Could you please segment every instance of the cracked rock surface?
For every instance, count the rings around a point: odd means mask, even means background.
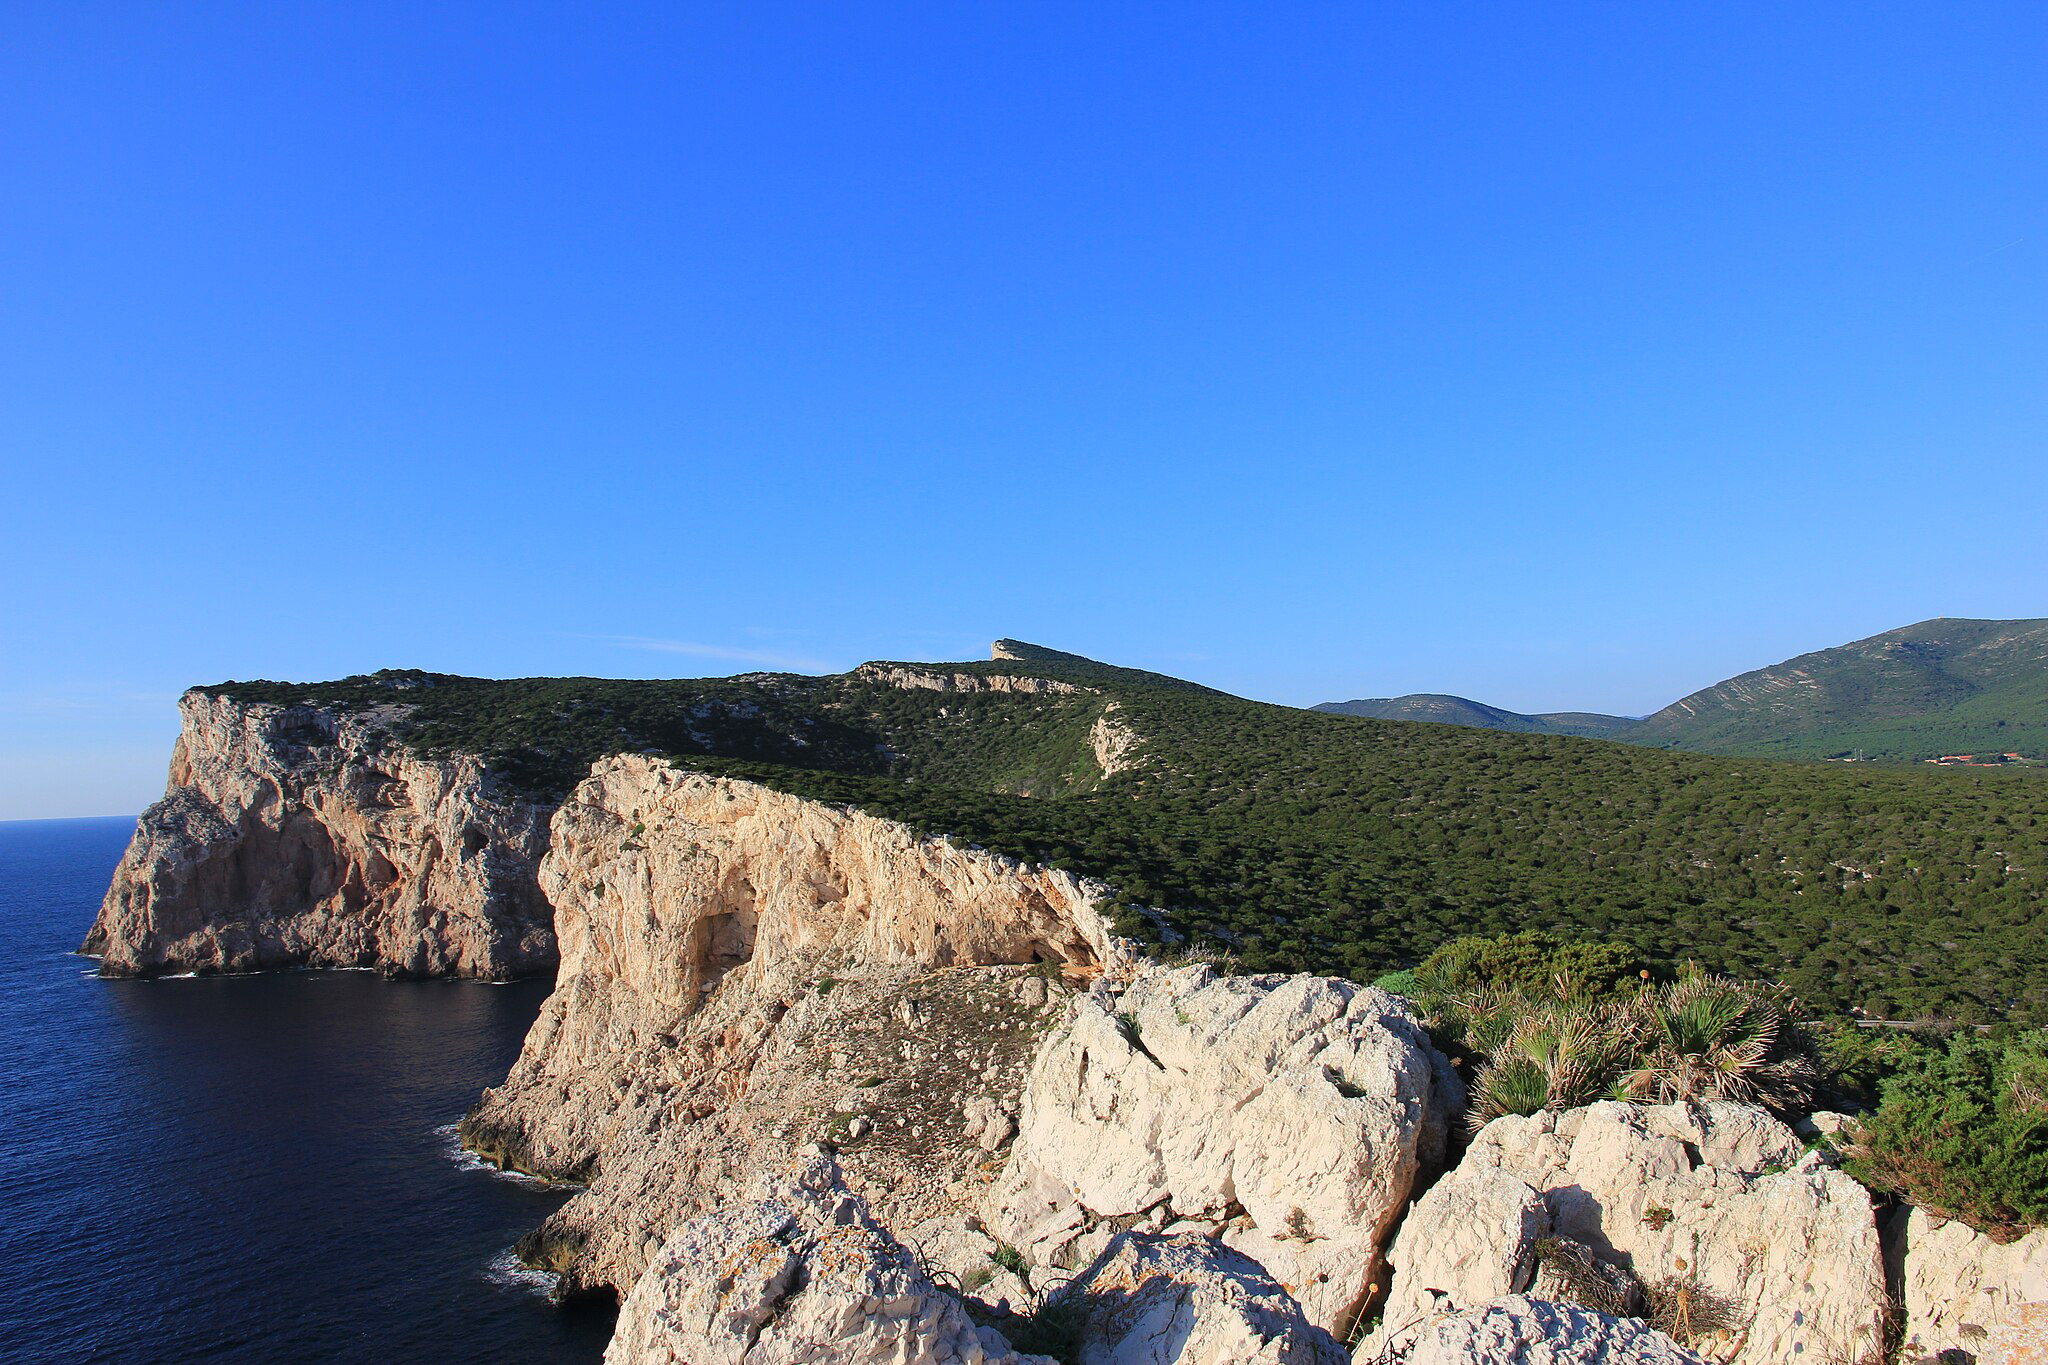
[[[1511,1296],[1434,1320],[1409,1344],[1388,1354],[1358,1357],[1363,1365],[1531,1365],[1704,1365],[1702,1358],[1641,1321],[1521,1296]]]
[[[1040,1267],[1079,1270],[1119,1231],[1136,1226],[1213,1234],[1261,1265],[1301,1303],[1310,1321],[1330,1331],[1344,1332],[1365,1298],[1395,1221],[1423,1173],[1441,1163],[1449,1125],[1463,1104],[1462,1086],[1404,1002],[1385,992],[1334,978],[1275,975],[1221,977],[1205,966],[1141,969],[1126,983],[1106,981],[1074,1002],[1031,1066],[1014,1153],[987,1206],[990,1225]]]
[[[1168,1236],[1126,1232],[1118,1236],[1088,1270],[1061,1292],[1057,1303],[1073,1310],[1081,1343],[1077,1365],[1348,1365],[1351,1356],[1335,1338],[1306,1319],[1299,1304],[1255,1261],[1212,1238],[1191,1234]]]
[[[905,1247],[872,1217],[865,1202],[846,1189],[831,1158],[814,1148],[759,1183],[752,1200],[694,1218],[673,1233],[623,1302],[616,1333],[604,1357],[608,1365],[1057,1365],[1050,1357],[1018,1354],[995,1329],[976,1326],[959,1300],[936,1286]]]

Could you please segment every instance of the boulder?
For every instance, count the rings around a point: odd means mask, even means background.
[[[1127,1232],[1116,1237],[1100,1258],[1047,1305],[1046,1314],[1065,1315],[1077,1338],[1076,1365],[1349,1365],[1349,1354],[1332,1335],[1306,1320],[1299,1305],[1255,1261],[1212,1239],[1192,1234],[1169,1236]]]
[[[1360,1358],[1384,1365],[1593,1365],[1703,1365],[1702,1358],[1639,1320],[1602,1314],[1572,1305],[1511,1296],[1432,1321],[1399,1352]]]
[[[1271,1272],[1319,1327],[1342,1332],[1364,1302],[1394,1224],[1422,1173],[1440,1163],[1449,1125],[1462,1106],[1462,1087],[1404,1001],[1383,991],[1332,978],[1274,975],[1227,977],[1198,967],[1144,967],[1120,985],[1106,979],[1070,1005],[1065,1020],[1041,1047],[1027,1079],[1012,1157],[986,1203],[990,1228],[1039,1266],[1077,1271],[1119,1231],[1139,1224],[1209,1228]]]
[[[1017,1354],[996,1330],[975,1325],[958,1299],[934,1285],[911,1253],[871,1216],[864,1201],[847,1191],[831,1158],[814,1148],[759,1185],[756,1200],[712,1212],[678,1227],[626,1297],[605,1361],[612,1365],[1056,1365],[1048,1357]]]
[[[1815,1156],[1801,1157],[1799,1140],[1786,1126],[1753,1107],[1718,1103],[1646,1107],[1604,1102],[1573,1111],[1498,1118],[1479,1133],[1457,1170],[1415,1206],[1395,1246],[1389,1308],[1368,1347],[1383,1351],[1420,1329],[1431,1313],[1477,1306],[1467,1295],[1529,1285],[1540,1218],[1521,1205],[1515,1182],[1542,1202],[1551,1236],[1582,1245],[1597,1260],[1624,1268],[1688,1323],[1688,1340],[1713,1339],[1719,1358],[1758,1365],[1789,1360],[1859,1359],[1881,1347],[1887,1298],[1879,1237],[1868,1191]]]
[[[1447,1175],[1415,1202],[1392,1248],[1391,1261],[1397,1269],[1373,1342],[1374,1350],[1411,1340],[1415,1332],[1444,1312],[1467,1308],[1531,1288],[1538,1242],[1550,1234],[1551,1216],[1541,1196],[1524,1181],[1497,1168],[1462,1166]]]
[[[2048,1300],[2048,1228],[2036,1230],[2017,1240],[2003,1244],[1957,1220],[1943,1220],[1923,1209],[1906,1205],[1892,1215],[1889,1250],[1898,1273],[1906,1319],[1901,1357],[1908,1360],[1959,1348],[1974,1355],[1983,1351],[1987,1332],[2013,1318],[2026,1303]]]

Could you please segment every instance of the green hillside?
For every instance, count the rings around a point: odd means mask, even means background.
[[[2017,752],[2036,758],[2048,755],[2048,619],[2004,621],[1937,618],[1740,675],[1682,699],[1647,718],[1624,736],[1632,742],[1667,745],[1699,752],[1811,758],[1846,756],[1860,749],[1867,758],[1910,762],[1958,752]]]
[[[1982,620],[1939,618],[1837,647],[1813,652],[1700,690],[1640,721],[1588,712],[1525,715],[1454,696],[1431,694],[1319,704],[1314,710],[1337,714],[1444,723],[1520,733],[1568,734],[1707,753],[1793,759],[1856,759],[1891,764],[1916,763],[1946,755],[2021,755],[2034,763],[2012,765],[2048,772],[2048,620]]]
[[[1325,713],[1394,720],[1406,720],[1457,725],[1518,733],[1562,734],[1599,738],[1615,737],[1636,724],[1631,718],[1584,712],[1522,714],[1448,694],[1411,694],[1400,697],[1321,703],[1310,709]]]
[[[2019,773],[1771,764],[1556,737],[1335,716],[1251,702],[1161,677],[1046,652],[1031,658],[905,668],[1066,680],[1083,691],[974,692],[893,686],[875,669],[822,678],[768,675],[694,681],[482,680],[397,672],[324,684],[224,684],[218,692],[355,709],[398,704],[387,725],[410,745],[481,752],[510,780],[557,795],[597,756],[652,749],[698,769],[746,776],[819,799],[848,803],[1008,854],[1102,877],[1118,890],[1124,926],[1142,937],[1232,951],[1246,967],[1327,970],[1367,980],[1460,934],[1552,927],[1627,939],[1653,958],[1781,977],[1819,1007],[1862,1006],[1879,1015],[2048,1020],[2048,941],[2035,930],[2048,862],[2048,784]],[[1088,736],[1104,715],[1140,735],[1136,767],[1104,779]]]

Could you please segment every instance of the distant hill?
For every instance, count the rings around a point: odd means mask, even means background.
[[[1631,718],[1584,712],[1522,714],[1447,694],[1411,694],[1400,697],[1324,703],[1310,709],[1328,713],[1385,719],[1422,721],[1522,733],[1560,734],[1609,739],[1637,723]]]
[[[1628,741],[1712,753],[1807,758],[1862,756],[1873,759],[1922,760],[1955,753],[2018,752],[2037,759],[2048,754],[2048,619],[2004,620],[1937,618],[1752,671],[1692,694],[1648,717],[1624,736]]]
[[[1704,688],[1641,720],[1590,713],[1521,714],[1458,697],[1432,694],[1322,704],[1311,709],[1330,713],[1442,723],[1513,732],[1575,735],[1714,754],[1802,759],[1858,759],[1883,762],[1918,762],[1962,753],[1984,758],[2016,753],[2034,761],[2048,758],[2048,619],[2002,620],[1938,618],[1836,647],[1817,651]]]

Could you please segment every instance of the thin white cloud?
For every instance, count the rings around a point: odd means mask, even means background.
[[[167,709],[175,706],[179,693],[129,690],[88,685],[70,687],[0,691],[0,712],[39,714],[102,711],[120,708]]]
[[[600,635],[587,637],[623,648],[748,664],[782,670],[821,672],[829,669],[829,663],[814,659],[719,645],[641,636]]]

